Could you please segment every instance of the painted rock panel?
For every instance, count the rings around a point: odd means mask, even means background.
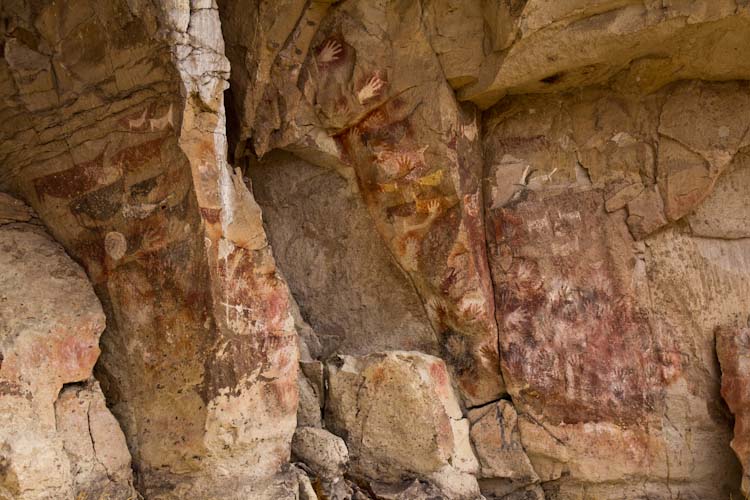
[[[503,366],[509,388],[517,403],[524,403],[555,424],[603,421],[635,423],[658,406],[660,388],[680,372],[680,358],[668,341],[653,336],[646,312],[634,300],[629,266],[635,257],[631,250],[632,242],[622,221],[609,219],[604,210],[601,192],[596,191],[569,192],[543,195],[532,192],[516,203],[491,212],[489,223],[496,294],[498,322],[502,327],[501,344]]]
[[[2,154],[4,161],[0,183],[27,199],[63,246],[84,265],[109,318],[97,374],[132,450],[140,493],[147,497],[172,498],[222,496],[231,483],[238,497],[279,498],[293,494],[293,477],[280,469],[288,461],[295,424],[297,340],[286,288],[267,246],[258,208],[243,182],[228,166],[223,96],[228,74],[217,8],[209,2],[95,2],[84,0],[75,3],[17,2],[7,7],[8,22],[20,30],[1,34],[10,47],[0,63],[4,91],[7,76],[13,82],[3,103]]]
[[[431,30],[421,24],[422,11],[418,1],[388,5],[363,1],[315,2],[300,10],[300,20],[285,37],[278,36],[281,23],[228,32],[229,57],[238,70],[232,84],[237,86],[237,115],[242,127],[236,152],[245,154],[252,149],[260,157],[273,148],[286,149],[319,166],[333,168],[355,185],[374,222],[374,227],[401,268],[409,275],[427,308],[427,314],[445,358],[456,376],[467,405],[481,404],[499,396],[504,391],[499,373],[491,285],[486,261],[480,193],[481,159],[479,140],[479,116],[471,106],[459,106],[430,43]],[[251,8],[245,0],[226,0],[223,4],[227,13]],[[250,48],[255,39],[269,40],[270,46],[253,55]],[[261,2],[254,15],[262,17],[274,10],[268,2]],[[257,80],[256,89],[250,89],[248,72]],[[227,25],[236,24],[227,14]],[[258,67],[246,64],[257,60]]]
[[[617,498],[626,477],[642,477],[645,492],[658,498],[673,490],[697,499],[737,493],[737,462],[727,452],[729,418],[718,394],[718,375],[712,347],[714,327],[742,312],[747,294],[746,249],[743,242],[694,237],[687,222],[670,222],[665,206],[670,202],[658,179],[669,175],[669,164],[659,163],[670,133],[698,146],[703,141],[680,128],[664,107],[705,100],[707,112],[694,120],[690,126],[713,131],[711,124],[720,114],[711,111],[711,96],[725,92],[744,100],[743,85],[683,83],[638,101],[589,88],[574,96],[526,96],[510,99],[486,114],[486,226],[504,378],[519,415],[519,427],[525,451],[552,498],[580,498],[582,489],[598,483],[595,498]],[[732,177],[718,184],[726,194],[738,188],[744,153],[741,147],[724,158]],[[700,234],[733,227],[702,215]],[[722,208],[725,221],[742,215],[742,203],[732,202]],[[704,455],[691,452],[697,441],[703,443]],[[700,213],[718,212],[716,200]],[[727,118],[728,123],[744,119],[741,114]]]

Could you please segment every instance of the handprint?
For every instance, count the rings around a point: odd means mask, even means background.
[[[334,40],[328,40],[323,46],[320,51],[318,55],[318,63],[325,64],[338,60],[343,50],[343,46],[338,41]]]
[[[504,325],[506,329],[513,330],[520,330],[528,320],[527,314],[522,308],[518,308],[505,315],[504,321]]]
[[[430,214],[434,214],[439,210],[441,205],[440,200],[436,199],[431,199],[427,204],[427,209]]]
[[[380,90],[386,83],[376,74],[374,74],[357,93],[357,98],[360,104],[364,104],[364,102],[378,95]]]
[[[399,173],[408,172],[414,169],[414,165],[412,159],[408,155],[402,154],[396,159],[396,165],[397,163]]]
[[[469,317],[474,318],[483,314],[484,310],[483,304],[474,301],[470,301],[462,307],[461,311],[464,315]]]

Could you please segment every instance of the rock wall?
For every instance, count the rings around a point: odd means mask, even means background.
[[[539,0],[78,0],[67,2],[17,0],[0,4],[0,189],[26,201],[0,197],[0,233],[37,240],[5,246],[8,292],[37,274],[66,284],[83,281],[38,265],[25,252],[54,245],[42,226],[82,265],[107,317],[94,297],[62,294],[69,304],[51,313],[35,297],[34,329],[23,323],[25,308],[0,304],[0,324],[8,324],[0,353],[0,401],[9,405],[2,418],[33,438],[45,457],[32,467],[18,431],[0,433],[0,494],[10,498],[91,497],[298,499],[496,499],[517,500],[726,499],[748,494],[746,326],[750,305],[750,83],[750,5],[747,1]],[[54,318],[68,346],[24,351]],[[68,323],[65,307],[84,307],[94,318],[77,330]]]
[[[297,344],[286,285],[278,275],[261,226],[260,212],[242,179],[227,163],[223,97],[228,73],[217,9],[209,2],[64,2],[4,3],[3,59],[0,70],[3,92],[2,187],[27,199],[59,242],[84,266],[109,318],[97,374],[109,403],[123,427],[134,461],[139,492],[150,499],[221,495],[231,486],[238,496],[264,495],[257,490],[280,488],[273,479],[288,459],[295,425]]]
[[[131,458],[121,429],[105,405],[101,390],[92,377],[92,370],[99,354],[98,342],[105,325],[104,313],[84,272],[47,233],[31,209],[16,199],[0,193],[0,498],[29,500],[55,498],[107,498],[123,500],[137,496],[132,484]]]

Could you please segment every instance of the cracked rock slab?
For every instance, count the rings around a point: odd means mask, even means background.
[[[99,351],[99,338],[105,326],[105,317],[100,304],[84,272],[44,230],[30,209],[20,202],[4,195],[0,199],[0,206],[12,208],[14,222],[0,225],[0,465],[0,497],[27,500],[107,495],[114,500],[122,500],[136,496],[132,483],[129,452],[119,425],[107,408],[98,384],[90,379]],[[65,385],[87,381],[85,386]],[[0,207],[3,214],[12,212]]]
[[[362,357],[338,356],[328,361],[329,391],[326,406],[326,423],[332,431],[345,438],[349,451],[352,471],[376,481],[398,483],[404,475],[433,481],[440,489],[450,488],[457,489],[456,498],[463,498],[479,492],[476,479],[465,471],[476,471],[478,463],[467,441],[461,437],[467,423],[463,417],[444,362],[438,358],[417,352],[391,351]]]

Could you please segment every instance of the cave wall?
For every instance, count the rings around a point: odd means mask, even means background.
[[[106,315],[95,376],[128,444],[137,494],[148,498],[367,499],[723,499],[747,493],[745,333],[750,301],[750,119],[750,5],[743,1],[529,0],[164,0],[72,1],[14,0],[0,5],[0,189],[26,201],[69,255],[83,266]],[[0,431],[0,483],[16,498],[26,498],[2,464],[16,461],[9,433]],[[92,379],[86,389],[59,400],[101,401]],[[0,397],[14,394],[0,379]]]

